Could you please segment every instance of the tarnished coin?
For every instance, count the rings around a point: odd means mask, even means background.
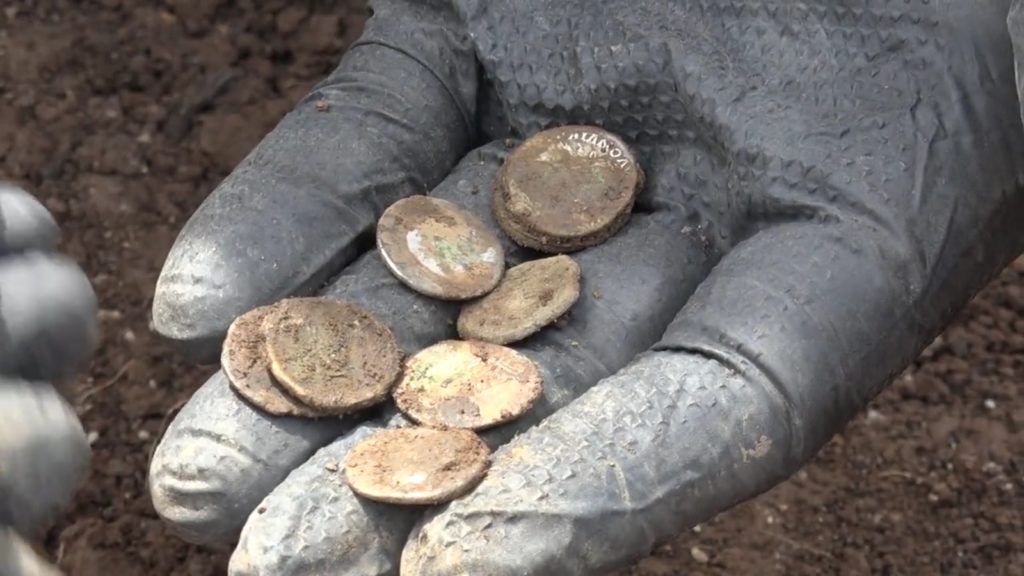
[[[509,269],[495,290],[480,299],[465,305],[458,319],[457,326],[460,337],[467,340],[477,340],[498,344],[508,344],[525,338],[563,316],[579,298],[581,287],[581,272],[579,266],[569,256],[559,255],[524,263]]]
[[[347,482],[355,493],[369,499],[396,504],[429,505],[450,501],[467,493],[483,478],[489,466],[490,450],[476,434],[470,431],[457,429],[443,430],[418,427],[382,430],[353,447],[346,456],[345,473]]]
[[[402,353],[391,330],[361,307],[345,302],[324,298],[294,298],[280,301],[265,318],[263,324],[271,372],[283,388],[300,401],[322,413],[339,415],[369,407],[385,399],[401,371]]]
[[[564,126],[543,131],[526,140],[509,155],[499,172],[493,200],[493,211],[499,224],[512,240],[523,246],[547,253],[565,253],[596,245],[606,240],[622,228],[628,220],[637,194],[644,182],[644,174],[631,151],[620,138],[602,129],[588,126]]]
[[[221,365],[233,389],[247,401],[266,412],[275,415],[289,415],[307,417],[316,417],[318,413],[291,396],[271,377],[270,364],[266,351],[262,322],[274,306],[264,306],[253,309],[239,317],[230,325],[222,348]]]
[[[479,218],[446,200],[424,196],[412,196],[395,203],[384,212],[377,226],[377,246],[386,266],[401,282],[414,290],[437,299],[450,300],[465,300],[481,296],[494,288],[504,272],[504,251],[497,237]]]
[[[407,360],[405,369],[393,395],[400,410],[417,423],[438,428],[459,428],[479,430],[495,426],[519,417],[532,407],[541,396],[542,377],[538,368],[532,361],[513,349],[484,342],[447,340],[426,348]]]

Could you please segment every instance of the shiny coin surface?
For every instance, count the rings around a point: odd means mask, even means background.
[[[293,298],[280,301],[263,321],[271,373],[285,390],[303,403],[322,413],[339,415],[369,407],[385,399],[401,371],[402,353],[390,329],[362,308],[349,303],[325,298]]]
[[[542,377],[536,365],[526,357],[513,349],[484,342],[449,340],[430,346],[408,359],[403,373],[393,395],[400,410],[417,423],[432,427],[480,430],[498,425],[520,417],[536,403],[542,393]]]
[[[272,378],[270,371],[270,363],[266,350],[262,323],[274,306],[264,306],[253,309],[239,317],[230,325],[222,348],[221,365],[233,389],[245,400],[268,413],[281,416],[287,415],[307,417],[315,417],[318,413],[291,396]]]
[[[355,446],[347,455],[345,465],[345,476],[350,487],[356,494],[372,500],[397,504],[424,505],[443,503],[467,494],[483,477],[489,466],[490,450],[476,434],[470,431],[457,429],[443,430],[418,427],[381,430]]]
[[[644,182],[644,175],[632,152],[620,138],[602,129],[588,126],[564,126],[543,131],[526,140],[508,156],[499,172],[493,200],[493,211],[499,224],[512,240],[523,246],[547,253],[565,253],[596,245],[606,240],[622,228],[628,220],[637,194]]]
[[[464,306],[459,316],[457,326],[460,337],[467,340],[477,340],[498,344],[506,344],[518,341],[536,332],[564,315],[579,298],[581,289],[581,272],[578,264],[568,256],[560,255],[523,263],[509,269],[496,289],[482,298]]]
[[[476,216],[448,201],[424,196],[412,196],[395,203],[385,211],[377,225],[377,247],[388,269],[404,284],[414,290],[437,299],[450,300],[465,300],[481,296],[496,287],[504,272],[504,251],[496,235]]]

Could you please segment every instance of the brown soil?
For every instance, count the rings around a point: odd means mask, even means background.
[[[135,0],[13,0],[0,9],[0,177],[14,179],[46,201],[66,232],[63,248],[83,264],[99,292],[103,333],[100,349],[78,383],[79,413],[95,439],[93,469],[64,521],[51,531],[46,547],[70,576],[219,576],[225,574],[227,554],[185,544],[161,525],[148,499],[145,482],[148,455],[169,418],[212,370],[190,368],[148,332],[148,313],[158,271],[176,233],[201,200],[300,96],[335,65],[340,50],[360,34],[363,10],[338,8],[350,3],[307,0]],[[1024,563],[1024,387],[1024,262],[1006,271],[968,307],[957,323],[810,464],[791,480],[667,545],[632,571],[634,575],[1019,574]]]
[[[479,218],[455,204],[446,200],[417,195],[396,202],[383,213],[377,225],[377,245],[389,270],[402,282],[412,289],[431,297],[447,300],[469,300],[490,292],[501,281],[505,265],[503,248],[494,232]],[[414,245],[408,237],[414,230],[417,234],[419,245]]]
[[[385,400],[402,370],[402,352],[390,329],[364,309],[349,303],[325,298],[289,298],[277,302],[263,322],[271,373],[286,391],[303,403],[323,414],[341,415],[370,407]]]
[[[395,403],[411,419],[423,425],[441,428],[449,427],[481,430],[511,421],[525,414],[541,397],[543,381],[539,369],[529,358],[510,348],[484,342],[448,340],[438,343],[419,352],[408,360],[402,378],[394,392]]]
[[[579,265],[565,254],[526,262],[509,269],[496,289],[482,298],[463,307],[458,319],[457,326],[460,337],[504,345],[524,339],[565,315],[580,296],[581,286],[581,271]]]
[[[544,131],[529,138],[511,153],[499,171],[498,182],[493,195],[493,213],[499,225],[514,242],[547,254],[570,252],[602,243],[619,231],[628,221],[636,196],[643,184],[643,171],[626,145],[614,135],[599,128],[587,126],[563,126]]]
[[[468,430],[454,429],[445,430],[417,427],[409,427],[381,431],[356,445],[346,457],[344,474],[349,485],[357,494],[374,500],[396,504],[423,505],[444,503],[465,494],[483,478],[489,466],[490,450],[476,434]]]
[[[270,372],[270,361],[267,353],[263,322],[267,315],[273,310],[273,306],[261,306],[250,311],[236,319],[229,328],[223,345],[221,365],[233,389],[244,399],[258,408],[274,415],[290,415],[306,417],[315,417],[318,413],[288,394],[273,377]]]

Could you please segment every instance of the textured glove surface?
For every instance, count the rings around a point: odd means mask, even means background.
[[[89,458],[88,442],[76,414],[50,382],[68,376],[84,362],[96,343],[96,299],[89,281],[75,264],[53,253],[59,239],[59,228],[44,207],[28,193],[11,185],[0,182],[0,574],[49,574],[49,568],[24,544],[16,532],[31,539],[66,508],[77,485],[82,480]]]
[[[363,37],[328,77],[205,202],[183,231],[162,272],[153,309],[156,327],[196,359],[215,360],[225,329],[236,315],[286,296],[316,292],[361,303],[391,325],[408,353],[453,335],[457,307],[412,294],[393,279],[369,244],[376,218],[393,200],[418,192],[455,200],[494,225],[488,204],[496,170],[507,154],[504,138],[522,139],[546,127],[574,123],[603,125],[634,146],[648,179],[633,218],[615,239],[579,254],[585,293],[566,322],[514,346],[538,362],[546,378],[544,402],[527,418],[486,435],[497,451],[491,473],[470,496],[428,512],[371,503],[353,496],[337,468],[349,447],[376,428],[405,424],[392,410],[370,421],[310,421],[266,416],[233,395],[222,373],[208,381],[167,431],[151,466],[151,486],[159,513],[195,542],[238,544],[230,566],[233,574],[593,574],[625,565],[680,530],[770,488],[797,469],[916,356],[977,290],[1024,247],[1020,160],[1024,147],[1006,1],[771,2],[379,0]],[[504,240],[512,263],[536,257]]]

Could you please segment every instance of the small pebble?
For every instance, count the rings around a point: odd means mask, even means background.
[[[119,320],[123,317],[122,313],[118,310],[114,309],[100,309],[97,313],[97,318],[100,322],[113,321]]]
[[[691,548],[691,555],[695,561],[704,564],[706,564],[711,560],[708,554],[700,548],[695,546]]]
[[[339,468],[337,464],[332,462],[325,465],[325,469],[330,472],[337,472]]]
[[[150,432],[144,429],[140,430],[137,435],[140,441],[146,441],[150,440],[151,436]]]
[[[136,336],[133,331],[129,329],[124,332],[123,335],[124,340],[129,343],[134,343],[136,339]]]
[[[995,475],[1002,473],[1003,469],[1000,465],[992,461],[987,461],[982,467],[982,471],[990,474]]]
[[[989,411],[994,410],[997,406],[996,402],[993,399],[989,398],[984,400],[983,404],[986,409],[991,410]]]
[[[99,433],[96,431],[89,431],[87,435],[87,440],[90,446],[91,446],[97,441],[99,437]]]

